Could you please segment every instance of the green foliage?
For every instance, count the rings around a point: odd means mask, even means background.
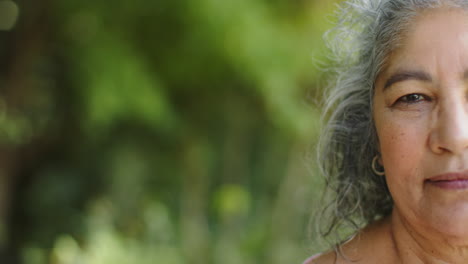
[[[103,31],[96,40],[100,45],[94,46],[87,51],[86,57],[82,59],[81,66],[84,70],[84,76],[90,79],[85,83],[82,97],[87,99],[87,108],[85,112],[86,125],[91,133],[108,129],[116,122],[124,120],[138,120],[157,129],[167,126],[174,121],[174,114],[170,108],[167,97],[161,83],[157,80],[157,76],[149,70],[141,56],[127,47],[125,41],[113,36],[107,36]]]
[[[229,219],[233,219],[244,216],[248,214],[250,208],[251,200],[250,193],[241,186],[231,185],[227,185],[225,186],[221,186],[214,195],[214,199],[215,209],[218,215],[219,219],[223,222]]]
[[[56,78],[63,81],[50,100],[65,100],[71,104],[57,104],[49,118],[43,120],[37,131],[59,131],[60,126],[67,128],[56,154],[46,158],[34,170],[32,184],[26,191],[25,214],[31,221],[30,233],[23,238],[21,250],[24,264],[42,264],[197,263],[299,263],[319,247],[307,240],[307,223],[322,186],[315,169],[313,150],[319,129],[320,107],[309,102],[318,99],[322,89],[318,64],[327,65],[321,36],[329,24],[325,16],[333,9],[333,1],[200,0],[124,1],[73,1],[51,1],[53,20],[50,30],[56,39],[47,56],[58,56],[65,62]],[[0,125],[11,140],[19,144],[38,135],[28,131],[28,122],[36,125],[36,118],[0,117]],[[52,119],[66,109],[72,118],[62,118],[58,126]]]

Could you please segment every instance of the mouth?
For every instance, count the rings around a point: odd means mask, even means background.
[[[468,189],[468,171],[463,171],[465,172],[455,173],[448,173],[435,176],[425,180],[425,182],[426,182],[439,188],[446,189],[457,190],[464,189]]]

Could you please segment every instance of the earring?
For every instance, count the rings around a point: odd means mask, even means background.
[[[378,156],[377,154],[373,159],[372,162],[371,166],[372,170],[375,174],[379,176],[383,176],[385,175],[385,171],[384,170],[380,171],[376,169],[376,164],[379,157]]]

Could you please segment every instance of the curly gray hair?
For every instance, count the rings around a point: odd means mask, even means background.
[[[372,100],[375,80],[386,64],[386,60],[391,52],[397,49],[410,23],[417,15],[425,10],[446,6],[452,8],[468,8],[468,0],[350,0],[341,4],[338,14],[338,25],[326,35],[332,55],[334,80],[331,84],[323,116],[325,123],[319,145],[319,161],[321,172],[326,177],[328,194],[332,202],[327,204],[320,215],[321,223],[321,235],[326,238],[335,235],[330,242],[339,243],[344,228],[352,234],[365,225],[390,214],[393,207],[393,203],[384,177],[375,175],[371,168],[372,159],[379,154],[379,144],[372,116]]]

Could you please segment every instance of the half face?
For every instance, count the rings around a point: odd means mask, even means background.
[[[374,98],[374,118],[380,145],[382,158],[381,162],[385,169],[388,186],[395,203],[395,209],[409,224],[443,233],[450,236],[468,236],[468,14],[460,10],[436,9],[419,14],[412,23],[398,49],[392,53],[383,72],[379,76],[376,82]]]

